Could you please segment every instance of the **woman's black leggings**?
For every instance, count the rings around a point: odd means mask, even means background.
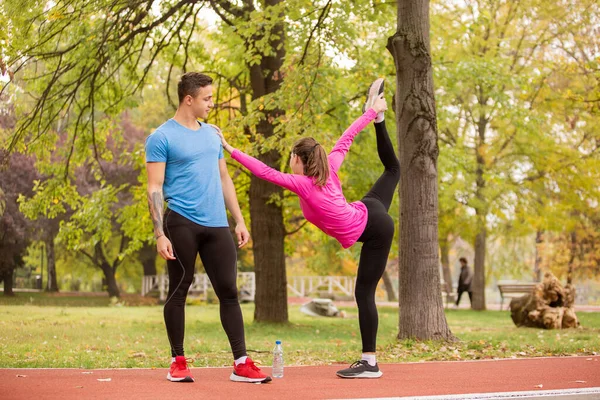
[[[168,260],[169,289],[167,299],[164,306],[164,318],[173,357],[184,355],[185,304],[188,291],[194,279],[196,257],[199,254],[204,267],[220,303],[220,317],[222,325],[228,337],[233,354],[234,359],[247,355],[245,345],[243,318],[238,299],[237,284],[236,247],[228,227],[205,227],[195,223],[168,208],[164,217],[164,228],[165,234],[172,244],[175,260]]]
[[[368,209],[368,220],[364,231],[357,241],[363,242],[358,269],[355,295],[359,312],[359,322],[363,348],[362,352],[375,352],[378,326],[378,315],[375,300],[375,292],[379,281],[385,270],[389,253],[393,239],[395,226],[392,218],[388,213],[400,176],[400,166],[385,126],[385,122],[375,123],[378,155],[384,167],[384,172],[370,190],[361,200]]]

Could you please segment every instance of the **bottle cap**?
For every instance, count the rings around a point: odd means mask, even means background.
[[[276,340],[276,342],[275,343],[279,345],[280,343],[281,345],[281,341],[280,340]]]

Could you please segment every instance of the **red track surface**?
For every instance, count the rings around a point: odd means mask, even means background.
[[[480,361],[408,363],[400,364],[382,364],[383,377],[379,379],[347,380],[336,377],[335,372],[345,366],[285,367],[285,377],[268,384],[255,384],[229,382],[230,368],[192,368],[196,383],[172,383],[165,380],[167,370],[137,369],[96,370],[62,369],[0,369],[0,398],[4,400],[17,399],[182,399],[198,398],[219,399],[299,399],[305,400],[316,399],[369,398],[526,391],[600,387],[600,356],[588,357],[541,358]],[[111,381],[98,381],[107,378]]]

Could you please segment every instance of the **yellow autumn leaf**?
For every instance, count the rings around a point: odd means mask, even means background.
[[[48,17],[48,21],[52,21],[61,19],[64,17],[63,14],[57,11],[52,11],[54,12],[49,13]]]

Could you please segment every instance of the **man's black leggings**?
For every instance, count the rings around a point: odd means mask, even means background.
[[[172,244],[175,260],[168,260],[169,290],[167,299],[164,306],[164,318],[173,357],[184,355],[185,304],[188,291],[194,279],[196,257],[199,253],[202,262],[220,303],[220,317],[222,325],[228,337],[235,360],[246,355],[243,319],[238,299],[237,284],[236,247],[228,227],[205,227],[195,223],[168,208],[164,217],[164,228],[165,234]]]
[[[385,122],[375,123],[378,155],[384,167],[384,172],[366,195],[361,200],[368,209],[368,220],[364,231],[357,241],[363,242],[358,269],[355,295],[359,312],[359,322],[363,348],[362,352],[375,352],[378,326],[378,314],[375,302],[375,292],[379,281],[385,270],[389,253],[393,239],[395,226],[392,218],[388,213],[400,176],[400,166],[385,126]]]

